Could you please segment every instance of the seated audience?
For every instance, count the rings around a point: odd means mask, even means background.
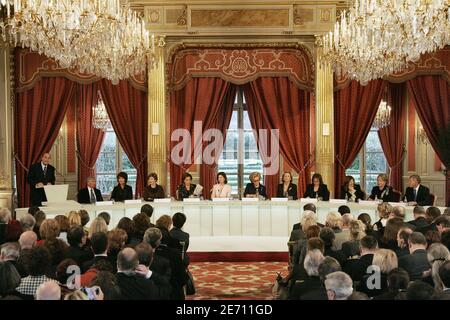
[[[18,243],[16,242],[9,242],[2,245],[0,251],[0,261],[2,262],[6,262],[11,264],[15,267],[17,268],[17,262],[19,258],[20,254],[20,247]]]
[[[32,215],[28,213],[21,217],[19,221],[22,229],[22,232],[29,231],[33,231],[36,223],[36,220],[33,215]]]
[[[46,220],[46,215],[44,212],[39,210],[39,211],[36,212],[34,216],[36,221],[36,223],[33,230],[37,236],[37,240],[41,240],[40,236],[40,232],[39,232],[41,224]]]
[[[429,284],[420,280],[416,280],[416,281],[410,283],[407,289],[406,295],[406,299],[409,300],[416,300],[420,301],[427,300],[431,300],[434,295],[435,295],[435,291],[433,287]]]
[[[107,253],[108,259],[113,269],[114,274],[116,271],[117,256],[120,251],[124,248],[127,242],[127,238],[128,238],[127,234],[124,230],[117,228],[115,228],[107,233],[108,241],[108,251]]]
[[[192,181],[193,179],[191,174],[187,173],[186,172],[183,176],[182,180],[183,182],[179,186],[177,192],[177,200],[183,200],[184,198],[188,198],[194,195],[194,192],[196,188],[196,184],[193,184]]]
[[[400,268],[397,268],[390,271],[388,275],[387,280],[388,290],[384,293],[375,297],[374,296],[374,300],[404,300],[406,291],[410,282],[409,274],[404,270]]]
[[[42,223],[40,227],[39,232],[41,240],[37,241],[37,246],[42,245],[48,240],[52,240],[57,239],[60,233],[60,230],[59,225],[57,221],[53,219],[47,219],[42,222]]]
[[[0,261],[0,300],[13,299],[17,298],[19,295],[16,289],[20,284],[21,280],[21,277],[16,269],[13,264],[5,262]]]
[[[36,293],[37,288],[43,283],[49,281],[55,281],[45,276],[50,267],[51,257],[50,253],[48,249],[42,246],[37,247],[32,249],[30,255],[30,259],[27,261],[28,265],[26,266],[29,276],[22,278],[20,284],[16,290],[20,294],[22,298],[32,300]]]
[[[107,212],[103,212],[105,211],[98,213],[98,217],[103,218],[107,226],[109,226],[111,218],[110,214]]]
[[[300,295],[300,300],[328,300],[327,294],[324,283],[327,275],[334,272],[341,271],[341,267],[338,261],[331,257],[324,257],[318,268],[318,272],[321,283],[321,286],[315,289],[310,290],[304,294]]]
[[[80,218],[81,226],[82,226],[84,231],[86,232],[88,231],[87,224],[89,223],[90,219],[89,213],[86,210],[82,209],[78,211]]]
[[[344,185],[342,186],[340,195],[340,199],[344,199],[348,201],[349,202],[357,202],[360,200],[365,200],[366,195],[365,194],[362,190],[360,185],[355,183],[355,179],[351,176],[346,176],[344,180]]]
[[[157,174],[153,172],[148,175],[147,180],[147,184],[144,189],[144,192],[143,197],[145,201],[152,201],[155,199],[165,198],[165,195],[164,190],[162,186],[157,184],[158,178]]]
[[[78,191],[77,197],[77,201],[82,204],[93,204],[97,202],[103,201],[102,195],[100,190],[96,188],[96,182],[95,178],[91,177],[87,177],[87,187]]]
[[[379,174],[377,177],[377,186],[374,186],[369,197],[370,200],[381,200],[384,202],[393,202],[394,200],[394,194],[393,189],[392,187],[388,185],[388,176],[385,174]]]
[[[125,200],[129,200],[133,199],[133,194],[132,187],[128,185],[127,186],[128,178],[128,174],[125,172],[121,172],[117,174],[117,181],[118,183],[114,188],[111,194],[110,200],[113,200],[117,202],[124,202]]]
[[[108,231],[108,227],[105,221],[105,219],[99,216],[95,218],[90,225],[88,233],[88,238],[90,239],[92,236],[93,235],[97,233],[105,233],[105,235]]]
[[[336,234],[334,245],[335,243],[334,249],[337,250],[341,250],[342,248],[342,244],[350,239],[350,225],[351,221],[354,221],[354,216],[349,213],[345,213],[347,214],[342,215],[342,223],[341,230],[337,232],[335,230],[335,236]]]
[[[176,212],[172,217],[173,224],[173,228],[170,230],[170,234],[172,238],[179,242],[180,244],[184,243],[184,245],[181,245],[182,249],[183,259],[186,266],[189,264],[189,256],[187,255],[187,251],[189,247],[189,242],[190,234],[182,230],[183,227],[186,221],[186,215],[180,212]]]
[[[162,238],[161,243],[168,245],[169,247],[176,248],[180,250],[182,249],[180,244],[178,240],[176,240],[171,236],[170,231],[172,229],[173,221],[172,223],[172,218],[168,215],[161,215],[156,222],[156,227],[160,229],[162,234]]]
[[[277,197],[282,198],[287,198],[291,200],[297,200],[298,197],[297,192],[297,185],[293,183],[293,178],[291,173],[289,172],[284,172],[282,176],[282,183],[278,185],[277,193]]]
[[[266,189],[264,185],[261,184],[261,174],[258,172],[252,172],[249,176],[250,183],[247,184],[244,191],[244,197],[257,197],[255,198],[262,197],[263,199],[267,199]]]
[[[154,254],[152,262],[150,265],[150,269],[163,277],[170,280],[172,277],[172,272],[170,262],[167,258],[160,255]],[[154,252],[159,247],[161,243],[162,235],[160,229],[155,227],[151,227],[145,232],[144,241],[143,243],[145,243],[151,246]]]
[[[135,228],[135,237],[141,242],[147,229],[152,227],[152,225],[150,221],[150,219],[147,215],[143,213],[139,213],[133,217],[133,220]]]
[[[16,264],[16,268],[22,278],[28,276],[28,272],[25,267],[28,265],[28,261],[30,257],[31,250],[35,247],[37,242],[37,238],[36,234],[32,231],[27,231],[21,234],[19,239],[20,251],[20,255],[18,259]]]
[[[326,227],[331,228],[336,234],[342,232],[342,224],[343,224],[341,215],[335,212],[329,212],[326,217],[325,226]]]
[[[59,239],[47,239],[44,244],[43,246],[47,248],[49,250],[51,257],[50,264],[50,268],[47,274],[49,277],[54,278],[56,270],[57,265],[62,261],[63,261],[67,254],[68,246],[65,242]]]
[[[121,296],[119,287],[117,283],[116,275],[108,271],[99,271],[89,284],[90,287],[99,287],[104,294],[103,300],[120,300]]]
[[[136,234],[134,221],[127,217],[122,217],[119,221],[117,225],[117,228],[124,230],[127,234],[127,242],[126,244],[131,247],[134,247],[142,241],[138,238],[136,237],[135,232]]]
[[[372,225],[372,221],[370,215],[366,213],[361,213],[360,215],[359,213],[357,220],[361,221],[364,225],[365,227],[365,231],[366,235],[368,235],[372,236],[376,239],[378,240],[379,238],[379,234],[378,232],[374,230],[374,226]]]
[[[220,172],[217,174],[216,181],[217,183],[214,185],[211,191],[211,198],[231,198],[231,192],[232,190],[231,185],[228,184],[227,176],[224,172]]]
[[[58,215],[53,219],[58,223],[60,230],[60,232],[58,238],[59,239],[63,241],[67,244],[68,244],[67,237],[67,233],[70,227],[69,220],[69,218],[64,215]]]
[[[398,262],[397,257],[393,251],[388,249],[380,249],[375,252],[373,258],[372,265],[368,268],[365,276],[361,280],[357,286],[357,291],[364,292],[370,297],[375,297],[384,293],[388,292],[387,278],[388,274],[394,269],[398,268]]]
[[[434,222],[436,226],[436,228],[439,234],[442,235],[443,232],[450,231],[450,216],[442,215],[438,217],[437,217]]]
[[[77,279],[73,275],[79,270],[79,266],[75,260],[69,258],[63,260],[56,268],[55,279],[57,280],[61,290],[61,294],[62,300],[65,295],[73,291],[75,287]],[[81,274],[81,279],[83,276]]]
[[[306,254],[307,250],[307,244],[309,239],[314,238],[318,238],[320,233],[321,228],[318,225],[312,224],[305,231],[306,237],[303,239],[298,240],[293,247],[292,254],[292,263],[295,264],[303,264],[304,258]]]
[[[433,205],[431,200],[430,191],[428,187],[421,185],[421,180],[420,176],[416,175],[412,175],[409,177],[408,184],[409,186],[406,188],[404,198],[410,205],[429,206]]]
[[[349,240],[342,244],[342,251],[346,258],[360,255],[360,241],[365,235],[365,229],[364,224],[358,220],[354,220],[349,222]]]
[[[398,232],[397,235],[397,247],[396,251],[395,251],[398,258],[402,256],[407,255],[409,254],[409,250],[408,241],[409,237],[413,231],[409,226],[407,223],[406,225],[402,226]]]
[[[345,214],[350,214],[351,212],[350,208],[346,205],[342,205],[338,207],[338,212],[342,217]]]
[[[140,213],[143,213],[148,216],[149,220],[152,217],[154,209],[153,208],[150,204],[144,204],[141,208]],[[151,224],[152,227],[155,227],[153,226],[155,225]]]
[[[86,234],[81,226],[74,226],[70,228],[68,233],[67,238],[69,245],[69,247],[66,254],[66,258],[72,259],[78,264],[76,265],[82,266],[86,262],[93,259],[92,252],[85,247],[87,239],[87,235]]]
[[[327,292],[328,300],[346,300],[352,295],[353,291],[353,286],[352,279],[345,273],[341,271],[339,271],[328,274],[324,282],[325,286]]]
[[[293,300],[297,300],[301,299],[301,296],[313,290],[320,289],[322,286],[322,282],[320,281],[318,269],[324,258],[323,253],[316,249],[315,250],[309,251],[307,253],[304,260],[304,267],[308,278],[301,280],[297,280],[291,288],[290,292],[289,299]]]
[[[385,226],[383,234],[380,240],[379,241],[379,247],[381,248],[393,250],[395,253],[398,249],[397,236],[399,231],[404,225],[404,223],[402,219],[398,218],[392,218],[387,221],[387,222]]]
[[[36,299],[34,300],[60,300],[61,298],[61,289],[57,282],[53,281],[48,281],[43,283],[37,288],[36,293]]]
[[[403,220],[404,221],[406,216],[405,207],[401,206],[395,206],[392,211],[390,215],[390,218],[399,218]]]
[[[343,267],[343,271],[347,273],[351,277],[354,282],[358,282],[362,280],[367,271],[367,268],[372,264],[374,255],[378,249],[378,244],[376,239],[372,236],[364,236],[360,241],[360,257],[358,258],[349,259],[344,263]]]
[[[311,203],[308,203],[303,206],[303,213],[304,215],[306,211],[312,211],[315,215],[317,210],[315,205]],[[293,230],[301,229],[301,224],[300,222],[293,225]],[[324,227],[324,225],[319,223],[316,224],[320,226],[320,227]]]
[[[31,206],[30,208],[29,206],[28,213],[28,214],[32,214],[30,215],[35,216],[35,213],[39,211],[40,211],[40,210],[39,206]]]
[[[19,221],[13,219],[10,210],[6,208],[0,208],[0,245],[6,242],[14,242],[18,240],[22,231],[22,229]]]
[[[324,243],[324,256],[329,256],[335,258],[342,266],[345,261],[346,260],[344,254],[339,250],[334,250],[335,245],[334,244],[335,238],[335,234],[333,230],[327,227],[326,227],[321,230],[319,235],[322,240]]]
[[[291,233],[289,241],[299,241],[297,240],[305,239],[305,233],[308,228],[312,225],[316,225],[317,224],[316,219],[316,215],[314,212],[310,211],[306,210],[308,211],[304,211],[301,220],[300,225],[299,223],[300,228],[291,230]]]
[[[117,275],[116,275],[118,286],[119,286],[122,300],[156,300],[167,299],[169,296],[166,286],[159,286],[152,280],[152,273],[148,268],[143,265],[139,265],[138,255],[134,249],[130,248],[125,248],[118,254],[117,263]]]
[[[441,279],[442,283],[442,292],[438,293],[436,298],[439,300],[450,300],[450,262],[448,259],[447,261],[443,263],[439,269],[439,278]]]
[[[319,173],[315,173],[312,177],[312,183],[307,185],[306,191],[305,192],[303,196],[303,198],[314,198],[319,200],[328,201],[330,196],[330,193],[328,189],[326,184],[323,183],[323,179],[321,175]]]
[[[80,226],[81,224],[81,217],[79,213],[80,212],[74,211],[70,211],[67,218],[68,220],[66,223],[68,222],[69,226],[69,228],[73,226]]]
[[[427,243],[425,237],[422,233],[417,232],[413,232],[409,237],[408,241],[408,245],[410,254],[400,257],[398,261],[400,267],[404,269],[409,273],[411,281],[419,280],[423,278],[424,272],[428,271],[431,267],[428,261],[426,247],[427,249]]]

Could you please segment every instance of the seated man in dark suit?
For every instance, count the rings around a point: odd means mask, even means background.
[[[95,178],[91,177],[87,177],[87,187],[83,189],[79,190],[77,197],[78,197],[78,202],[84,204],[95,204],[96,202],[103,201],[103,200],[100,189],[96,189],[96,182]]]
[[[167,290],[167,286],[159,286],[152,280],[152,272],[145,265],[139,265],[138,255],[134,249],[130,248],[126,248],[119,252],[117,260],[117,283],[120,289],[121,295],[121,299],[126,300],[157,300],[166,299],[170,296]]]
[[[93,257],[92,251],[85,248],[87,238],[86,234],[81,226],[74,226],[69,229],[67,236],[67,240],[69,244],[69,247],[66,253],[66,258],[72,259],[77,262],[78,266],[82,266],[86,262],[92,259]]]
[[[416,229],[416,231],[423,233],[425,236],[428,231],[434,232],[438,232],[437,231],[436,219],[441,216],[440,208],[432,206],[427,208],[425,212],[428,225],[419,229]]]
[[[343,267],[343,271],[351,277],[354,282],[360,281],[367,272],[367,268],[371,265],[373,260],[374,254],[378,249],[378,244],[376,239],[372,236],[364,236],[360,241],[360,257],[355,259],[349,259],[344,263]]]
[[[408,222],[409,225],[415,230],[419,230],[427,228],[429,225],[427,218],[425,209],[421,206],[415,206],[413,210],[413,212],[414,220]]]
[[[41,161],[32,165],[31,166],[28,171],[28,175],[27,179],[30,186],[30,200],[31,206],[41,206],[43,201],[47,201],[44,189],[44,186],[50,184],[54,185],[56,180],[55,173],[55,168],[52,166],[50,164],[51,157],[49,153],[44,153],[42,156]]]
[[[171,278],[170,282],[172,286],[172,290],[171,299],[175,299],[177,300],[185,298],[183,288],[186,282],[186,276],[187,276],[184,264],[182,259],[181,250],[167,246],[166,244],[161,243],[162,237],[161,231],[157,228],[150,228],[145,232],[143,241],[151,245],[155,250],[155,257],[163,257],[167,259],[170,264],[171,274]]]
[[[297,280],[290,290],[289,299],[294,300],[299,300],[303,295],[315,290],[322,288],[322,283],[320,280],[318,270],[319,266],[324,259],[324,257],[321,251],[317,249],[306,252],[307,253],[304,260],[304,266],[307,276],[305,279]]]
[[[106,234],[102,232],[98,232],[93,234],[90,240],[91,244],[92,251],[94,255],[94,258],[85,262],[81,267],[83,273],[89,269],[100,260],[104,260],[110,264],[107,254],[108,250],[108,238]],[[111,265],[111,270],[115,272],[116,266]]]
[[[402,256],[398,260],[398,266],[406,270],[410,276],[411,281],[418,280],[422,279],[424,272],[429,270],[431,267],[428,261],[426,247],[427,249],[427,242],[425,237],[422,233],[418,232],[413,232],[409,237],[408,242],[409,250],[410,254]]]
[[[182,242],[184,242],[184,249],[183,253],[184,261],[186,266],[189,265],[189,257],[186,253],[188,249],[189,245],[189,240],[190,236],[189,233],[183,231],[182,229],[186,221],[186,215],[180,212],[176,212],[172,217],[173,224],[173,228],[170,231],[170,236],[177,241]]]
[[[416,175],[411,175],[409,178],[409,187],[406,188],[404,198],[409,204],[413,205],[428,206],[433,205],[432,202],[429,188],[421,185],[421,180],[420,176]]]

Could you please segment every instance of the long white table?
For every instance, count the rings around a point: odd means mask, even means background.
[[[161,203],[147,202],[155,208],[151,219],[153,223],[162,215],[167,214],[172,215],[177,212],[186,213],[187,219],[184,230],[192,236],[258,236],[289,237],[292,225],[300,221],[305,202],[296,201],[278,202],[269,201],[247,202],[236,200],[225,202],[214,202],[210,201],[188,202],[172,201],[168,203]],[[145,202],[138,204],[132,204],[116,203],[112,205],[82,205],[70,200],[64,203],[40,208],[46,213],[47,217],[51,218],[59,214],[66,214],[70,211],[84,209],[88,212],[92,220],[101,212],[105,211],[111,214],[110,228],[114,228],[122,217],[131,217],[140,212],[140,208]],[[368,213],[372,218],[372,222],[377,221],[376,204],[369,204],[347,203],[355,217],[362,213]],[[328,202],[316,202],[318,221],[323,223],[328,213],[332,211],[337,211],[340,204]],[[413,220],[413,207],[406,207],[406,220]],[[20,208],[15,210],[17,220],[27,212],[28,208]],[[446,208],[440,208],[442,212]]]

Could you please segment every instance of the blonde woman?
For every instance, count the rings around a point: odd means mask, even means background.
[[[325,225],[327,227],[332,229],[335,233],[337,232],[341,232],[343,223],[342,221],[342,217],[339,213],[335,212],[329,212],[326,218]]]
[[[68,215],[68,218],[70,227],[76,226],[80,225],[81,227],[81,218],[80,214],[76,211],[70,211]]]
[[[369,199],[374,200],[381,200],[384,202],[392,202],[394,201],[394,197],[393,189],[392,187],[388,185],[388,176],[385,174],[379,174],[377,178],[377,186],[374,186],[369,197]]]
[[[244,197],[256,197],[261,196],[266,199],[267,197],[266,190],[265,186],[261,184],[261,174],[258,172],[252,172],[249,177],[250,183],[247,184],[244,193]]]
[[[427,249],[427,257],[429,262],[432,268],[423,275],[426,277],[431,277],[435,288],[437,292],[442,292],[443,288],[443,284],[441,279],[439,275],[439,269],[446,261],[450,260],[450,252],[447,247],[440,243],[434,243]]]
[[[366,235],[365,230],[366,228],[363,222],[359,220],[352,220],[349,224],[349,237],[348,241],[344,242],[342,245],[342,251],[347,258],[361,255],[360,254],[360,240]]]
[[[389,218],[391,213],[393,212],[393,208],[389,203],[383,202],[377,206],[377,211],[380,219],[374,224],[374,230],[375,230],[379,231],[384,229]]]
[[[394,251],[387,249],[380,249],[375,252],[373,259],[372,265],[368,267],[368,272],[366,276],[364,276],[357,287],[357,291],[365,293],[370,297],[375,297],[388,291],[387,277],[390,271],[398,267],[398,262],[397,257]]]
[[[108,232],[108,228],[106,223],[104,219],[100,217],[96,217],[92,222],[89,228],[89,238],[91,238],[93,234],[98,232],[102,232],[106,234]]]

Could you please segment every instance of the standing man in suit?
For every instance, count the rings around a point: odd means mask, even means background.
[[[41,161],[32,165],[29,169],[27,178],[31,188],[30,197],[30,206],[41,206],[43,201],[47,201],[46,194],[45,196],[44,186],[50,184],[54,185],[56,180],[55,175],[55,169],[51,164],[50,166],[51,157],[49,153],[44,153],[42,156]]]
[[[409,203],[412,205],[428,206],[432,205],[429,188],[421,185],[421,180],[420,176],[416,175],[411,175],[409,178],[409,187],[406,188],[404,198]]]
[[[95,204],[96,202],[103,201],[102,195],[100,190],[96,188],[96,182],[95,178],[91,177],[87,177],[87,187],[83,189],[79,190],[77,197],[78,198],[78,202],[84,204]]]

